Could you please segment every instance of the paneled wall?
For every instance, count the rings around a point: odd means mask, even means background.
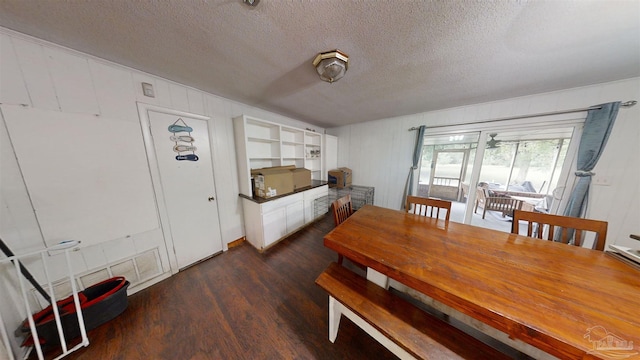
[[[235,240],[243,236],[241,213],[237,196],[237,176],[231,117],[244,114],[297,127],[321,129],[311,125],[213,95],[179,84],[13,32],[0,27],[0,39],[2,62],[1,70],[0,103],[4,105],[18,105],[67,113],[81,113],[139,124],[136,102],[140,102],[211,116],[211,136],[214,147],[213,152],[216,182],[221,212],[222,236],[225,243]],[[6,132],[3,125],[2,130],[2,191],[3,211],[9,212],[2,217],[1,228],[4,239],[17,250],[21,251],[43,245],[37,227]],[[141,82],[151,83],[155,91],[155,99],[142,95]],[[65,142],[73,141],[73,136],[81,136],[70,129],[68,138],[60,139]]]
[[[633,78],[614,82],[494,102],[447,109],[402,117],[385,119],[329,129],[327,133],[338,136],[339,165],[353,169],[353,184],[375,187],[375,204],[384,207],[399,209],[405,184],[409,172],[416,133],[407,129],[422,125],[431,126],[461,124],[478,121],[504,118],[514,116],[580,108],[613,101],[640,100],[640,78]],[[621,108],[606,148],[594,170],[597,176],[606,176],[611,182],[609,186],[592,185],[587,217],[609,221],[608,242],[631,246],[634,241],[628,238],[631,233],[640,234],[640,115],[640,104],[630,108]],[[530,123],[532,119],[519,120],[524,124]],[[581,116],[587,116],[585,111]]]
[[[238,184],[232,118],[244,114],[295,127],[310,128],[322,133],[323,129],[318,127],[207,93],[173,82],[5,29],[0,27],[0,103],[4,108],[21,106],[68,114],[88,114],[107,121],[118,121],[139,124],[137,102],[210,116],[210,137],[212,144],[212,156],[223,243],[227,244],[244,236],[241,204],[238,197]],[[130,288],[135,291],[169,275],[169,251],[165,245],[162,230],[158,227],[143,232],[108,240],[72,253],[74,271],[90,279],[106,271],[126,268],[122,271],[131,272],[135,263],[137,267],[149,266],[158,256],[160,265],[159,275],[149,281],[145,274],[140,275],[141,281]],[[15,153],[4,120],[0,123],[0,236],[16,254],[44,247],[44,242]],[[16,324],[26,316],[13,308],[14,299],[10,298],[1,280],[7,272],[0,268],[0,310],[6,323]],[[152,83],[156,98],[145,97],[142,92],[141,82]],[[55,141],[68,143],[81,134],[69,129],[66,135]],[[26,265],[37,278],[42,276],[42,270],[36,261]],[[139,146],[143,146],[142,133],[136,135]],[[139,167],[148,169],[147,161],[140,161]],[[58,275],[54,268],[53,279]]]

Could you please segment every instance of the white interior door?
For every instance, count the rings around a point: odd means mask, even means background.
[[[179,270],[223,250],[216,198],[207,120],[185,116],[183,114],[149,110],[148,114],[149,126],[159,174],[159,181],[166,211],[168,215],[168,226],[162,227],[169,230],[168,252],[173,248]],[[192,131],[170,132],[169,127],[174,124],[191,127]],[[178,160],[175,156],[196,155],[198,160]],[[177,153],[175,146],[195,146],[196,150],[184,150]],[[172,136],[183,136],[181,140],[171,139]],[[194,142],[190,142],[187,136],[191,136]]]

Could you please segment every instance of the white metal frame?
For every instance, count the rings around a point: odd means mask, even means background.
[[[85,347],[89,345],[81,307],[78,295],[76,280],[73,273],[69,252],[80,245],[80,241],[66,241],[57,245],[37,251],[21,255],[16,255],[0,260],[0,265],[13,262],[15,269],[15,273],[20,287],[21,295],[24,304],[24,308],[34,341],[34,347],[40,360],[44,359],[42,348],[40,344],[39,339],[28,298],[28,293],[30,289],[26,287],[25,282],[21,273],[20,264],[19,260],[25,258],[39,255],[41,259],[52,305],[56,303],[55,295],[53,289],[53,284],[49,274],[47,257],[50,251],[64,251],[67,268],[67,274],[72,290],[72,294],[77,315],[78,323],[82,339],[80,343],[71,348],[67,348],[67,343],[63,331],[60,315],[57,307],[53,306],[54,316],[61,346],[62,353],[54,359],[60,359],[82,347]],[[0,328],[0,334],[10,360],[15,359],[8,336],[8,332],[0,312],[0,321],[3,325]]]

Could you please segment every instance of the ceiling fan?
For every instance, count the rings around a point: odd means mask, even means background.
[[[499,147],[499,142],[500,144],[501,140],[496,140],[495,138],[497,135],[497,133],[496,133],[489,134],[489,135],[491,139],[487,142],[487,149],[494,149]]]

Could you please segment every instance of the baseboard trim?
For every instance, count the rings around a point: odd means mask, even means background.
[[[228,243],[227,246],[230,249],[237,246],[241,245],[246,241],[246,237],[242,236],[244,237],[242,237],[238,239]]]

